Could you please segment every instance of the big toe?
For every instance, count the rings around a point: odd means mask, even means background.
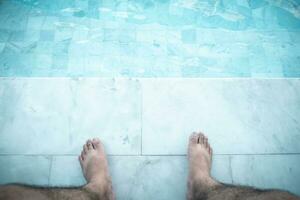
[[[87,153],[91,150],[93,150],[93,146],[92,141],[93,140],[89,139],[86,141],[86,145],[85,143],[84,148]]]
[[[92,142],[94,149],[98,150],[102,150],[103,148],[102,144],[99,138],[94,138],[92,141]]]
[[[190,136],[189,141],[189,145],[192,146],[197,144],[198,142],[199,134],[195,132],[193,132]]]

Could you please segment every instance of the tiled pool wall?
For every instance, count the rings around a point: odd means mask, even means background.
[[[21,1],[5,0],[0,2],[0,76],[26,76],[30,77],[41,76],[61,76],[138,77],[300,77],[300,0],[208,0],[202,1],[192,0],[170,1],[166,0],[158,1],[147,0],[143,1],[77,0],[25,0]]]

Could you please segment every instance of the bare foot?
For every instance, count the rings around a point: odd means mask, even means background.
[[[95,138],[92,140],[88,140],[84,146],[80,156],[79,155],[79,159],[84,176],[87,182],[85,188],[97,194],[102,197],[107,197],[104,199],[114,199],[114,195],[112,189],[111,179],[109,174],[108,165],[106,157],[103,146],[99,139]]]
[[[207,187],[207,188],[219,185],[219,183],[212,178],[210,174],[212,158],[212,149],[209,144],[207,138],[201,133],[195,133],[195,132],[190,136],[189,141],[188,151],[189,167],[189,185],[201,185],[201,187]]]

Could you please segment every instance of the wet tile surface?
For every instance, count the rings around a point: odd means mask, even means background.
[[[300,89],[300,83],[298,79],[147,79],[142,81],[143,97],[143,154],[185,154],[188,137],[191,132],[200,130],[207,134],[214,148],[214,152],[218,154],[255,154],[278,153],[299,153],[300,149],[298,143],[300,136],[300,125],[299,121],[300,117]]]

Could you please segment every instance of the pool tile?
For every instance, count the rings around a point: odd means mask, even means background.
[[[89,29],[83,28],[79,28],[74,30],[72,39],[76,42],[81,42],[88,41],[90,38],[89,37]],[[90,36],[90,37],[94,37],[92,36]]]
[[[62,25],[60,28],[56,29],[55,34],[55,42],[67,41],[71,40],[73,35],[73,31],[74,31],[72,27],[68,27],[68,25]]]
[[[0,42],[7,42],[8,38],[9,39],[11,32],[11,31],[4,29],[0,29]]]
[[[196,30],[194,29],[186,29],[188,30],[183,30],[181,33],[181,38],[184,43],[195,43],[196,41]]]
[[[34,43],[38,43],[36,42],[40,41],[40,31],[34,30],[28,29],[30,30],[26,30],[25,33],[25,39],[24,39],[25,41],[21,42],[25,45],[26,44]]]
[[[54,43],[53,42],[45,41],[39,41],[37,44],[36,51],[35,49],[36,53],[41,54],[52,54],[54,50],[53,51],[54,47]]]
[[[55,16],[47,15],[46,16],[42,24],[42,25],[41,29],[44,30],[55,30],[56,26],[59,25],[59,18]]]
[[[28,18],[27,26],[27,30],[39,30],[41,29],[43,24],[45,20],[45,16],[32,16]]]
[[[68,65],[68,57],[65,55],[55,55],[51,58],[53,59],[52,62],[52,69],[57,69],[59,70],[66,69]]]
[[[300,72],[299,65],[300,58],[298,57],[294,57],[290,58],[286,57],[281,59],[282,69],[284,75],[290,77],[295,77],[295,78],[300,76]]]
[[[79,56],[75,57],[77,56],[72,56],[69,58],[68,65],[68,74],[71,75],[78,75],[82,76],[85,71],[84,70],[87,66],[87,62],[86,57],[82,56],[84,57]]]
[[[0,155],[0,184],[17,183],[29,184],[34,185],[48,185],[49,176],[51,161],[51,157],[45,156],[26,156],[18,155],[20,156],[6,155]]]
[[[240,155],[231,156],[231,166],[232,170],[233,182],[235,184],[247,185],[262,188],[274,188],[287,190],[296,194],[300,196],[300,188],[299,190],[300,181],[299,177],[300,175],[300,171],[299,167],[300,161],[300,155]]]
[[[40,31],[40,40],[43,41],[53,41],[54,39],[54,31],[49,31],[44,30]]]
[[[118,37],[117,30],[113,29],[105,28],[103,31],[103,41],[117,41],[118,39]]]
[[[88,138],[95,137],[100,137],[103,141],[105,145],[109,145],[108,150],[108,154],[140,154],[141,144],[140,134],[141,130],[140,118],[141,112],[141,99],[139,84],[136,80],[130,80],[122,79],[118,80],[110,79],[76,79],[60,78],[54,79],[40,78],[28,79],[24,78],[16,79],[9,79],[1,78],[0,88],[2,100],[0,104],[1,115],[0,122],[2,129],[2,133],[0,136],[0,149],[1,153],[16,154],[55,154],[59,153],[78,154],[83,144]],[[8,145],[17,141],[19,145],[15,146]],[[46,146],[38,141],[47,141]],[[68,148],[60,149],[68,143]],[[100,106],[95,108],[95,104]],[[18,134],[18,138],[14,137]]]
[[[122,43],[130,43],[135,41],[136,39],[136,30],[132,29],[133,30],[128,29],[130,30],[121,30],[119,34],[119,42]]]
[[[22,31],[22,30],[20,31],[12,31],[11,35],[9,39],[9,41],[14,41],[12,42],[17,41],[22,41],[24,40],[25,32],[26,31]]]
[[[201,130],[207,135],[210,140],[215,153],[231,154],[234,153],[246,154],[265,153],[300,153],[300,148],[296,141],[300,139],[299,126],[300,113],[299,102],[299,85],[300,83],[298,79],[270,79],[266,80],[254,79],[142,79],[143,106],[143,154],[185,154],[188,137],[192,132]]]
[[[0,52],[1,54],[5,46],[5,43],[0,42]]]
[[[87,73],[91,73],[91,76],[93,76],[93,74],[98,73],[102,70],[103,65],[102,65],[100,60],[102,59],[101,56],[88,56],[86,59],[87,63],[86,63],[87,65],[85,69],[86,74]]]
[[[1,69],[2,76],[67,76],[71,75],[111,77],[115,76],[162,77],[295,77],[299,75],[297,68],[298,44],[300,40],[298,27],[299,19],[295,16],[293,6],[284,2],[272,3],[257,7],[253,3],[242,0],[229,5],[227,3],[221,4],[216,7],[212,3],[194,4],[187,4],[180,2],[157,2],[153,3],[125,2],[117,5],[111,2],[107,8],[105,3],[99,4],[93,1],[83,2],[67,2],[61,3],[56,1],[51,3],[42,1],[28,2],[7,2],[1,6],[0,19],[0,42],[7,42],[9,37],[11,42],[21,49],[18,53],[60,54],[61,48],[56,46],[57,42],[69,41],[69,51],[63,51],[69,58],[68,64],[74,62],[73,56],[103,56],[108,67],[104,66],[102,70],[96,70],[83,67],[68,68],[68,70],[43,70],[39,67],[18,65],[17,68],[14,59],[6,59],[7,68]],[[169,66],[165,70],[165,65],[170,63],[164,59],[155,59],[155,66],[148,63],[153,63],[153,56],[158,57],[176,56],[177,62],[174,67]],[[111,57],[129,56],[139,57],[133,61],[129,59],[124,63],[116,63]],[[86,43],[86,45],[72,45],[72,43]],[[282,23],[287,19],[287,24]],[[279,15],[282,19],[276,19]],[[114,68],[115,64],[120,66]]]
[[[50,69],[52,66],[52,55],[50,54],[40,54],[36,55],[36,66],[41,69]]]

